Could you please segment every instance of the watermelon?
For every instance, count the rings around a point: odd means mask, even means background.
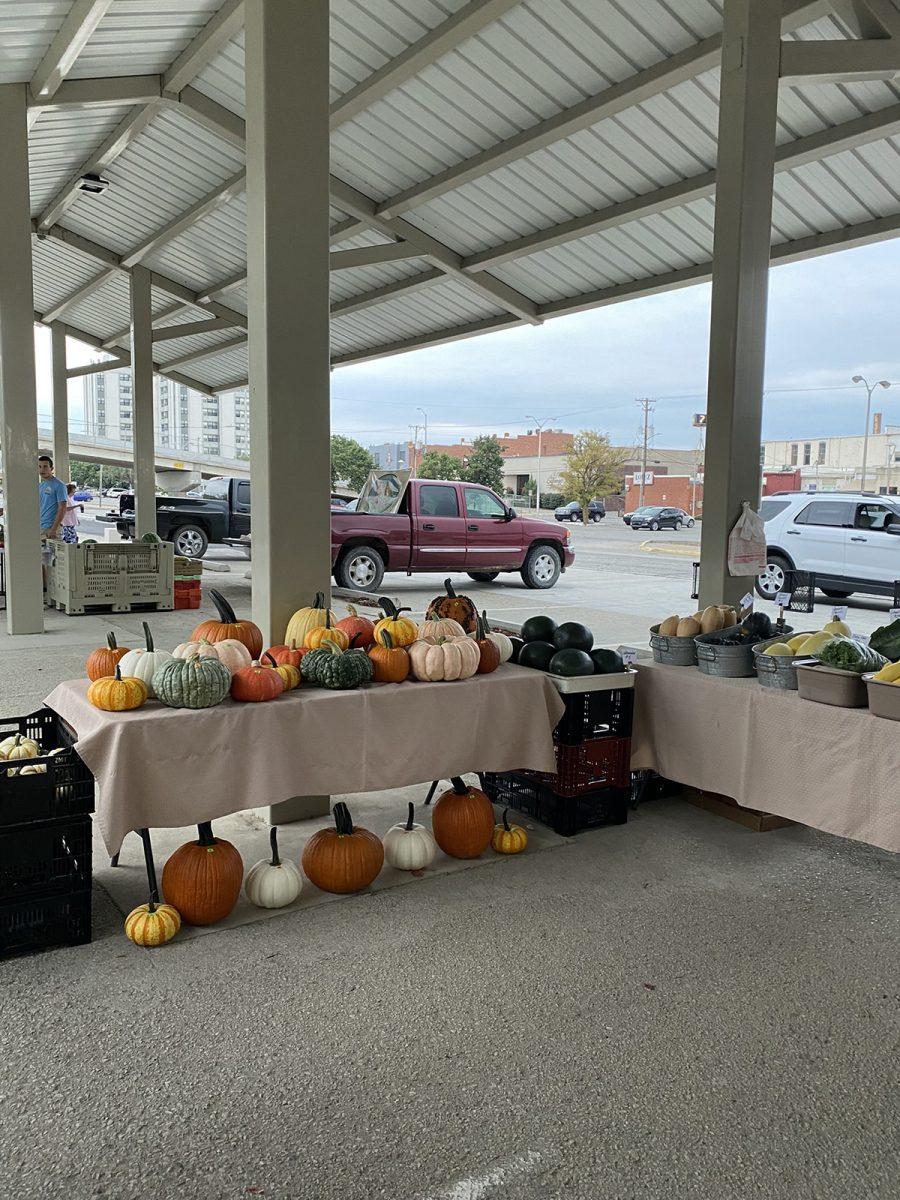
[[[511,636],[510,640],[512,644],[512,652],[509,662],[518,663],[519,659],[519,654],[524,644],[523,639],[515,636]]]
[[[584,625],[577,622],[566,622],[558,626],[552,639],[558,650],[574,649],[589,653],[594,641],[592,631]]]
[[[149,532],[144,534],[143,534],[140,540],[146,543],[161,543],[161,538],[155,533]]]
[[[583,650],[575,648],[567,648],[556,651],[549,663],[549,671],[555,675],[564,676],[584,676],[594,674],[594,664],[590,655]]]
[[[518,661],[519,665],[545,671],[549,668],[550,662],[557,652],[555,647],[551,643],[543,641],[531,641],[523,645],[520,651]]]
[[[545,615],[537,615],[526,620],[521,627],[521,636],[524,642],[528,643],[536,641],[552,643],[557,627],[556,621]]]
[[[595,674],[602,674],[619,673],[625,670],[623,659],[615,650],[597,647],[590,654]]]

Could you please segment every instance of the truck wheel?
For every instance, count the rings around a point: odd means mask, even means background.
[[[530,548],[521,571],[521,576],[526,586],[531,589],[546,589],[554,586],[560,576],[561,564],[558,553],[551,547],[544,544]]]
[[[499,576],[500,572],[498,571],[493,571],[489,572],[470,572],[466,574],[473,580],[479,582],[489,583],[494,581]]]
[[[204,530],[196,525],[183,525],[171,533],[171,539],[174,544],[176,554],[191,559],[203,557],[208,549],[208,538]]]
[[[375,591],[380,587],[385,571],[385,565],[380,553],[367,545],[350,548],[340,559],[335,573],[339,585],[348,589],[364,592]]]

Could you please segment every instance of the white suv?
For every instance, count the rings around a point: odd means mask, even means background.
[[[817,586],[829,597],[845,598],[856,592],[893,597],[895,580],[900,580],[900,498],[859,493],[827,492],[805,493],[782,493],[763,498],[759,511],[766,524],[768,551],[768,569],[757,577],[756,590],[762,598],[771,599],[783,589],[786,571],[793,569],[815,573]]]

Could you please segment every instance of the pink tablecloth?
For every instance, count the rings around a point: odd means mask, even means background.
[[[195,711],[167,708],[154,701],[130,713],[104,713],[87,703],[87,680],[61,683],[45,702],[77,731],[79,752],[97,781],[97,819],[109,853],[115,853],[130,829],[192,825],[244,809],[271,805],[296,796],[371,791],[394,788],[474,771],[556,770],[552,731],[564,711],[564,704],[545,674],[506,664],[494,673],[458,682],[375,685],[355,691],[299,690],[265,703],[237,704],[229,699],[215,708]]]

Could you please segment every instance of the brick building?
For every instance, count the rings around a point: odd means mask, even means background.
[[[644,486],[643,505],[655,505],[677,507],[696,517],[702,516],[703,500],[703,487],[702,476],[662,473],[648,471]],[[625,512],[632,512],[640,504],[640,483],[635,481],[635,474],[627,474],[625,478]]]

